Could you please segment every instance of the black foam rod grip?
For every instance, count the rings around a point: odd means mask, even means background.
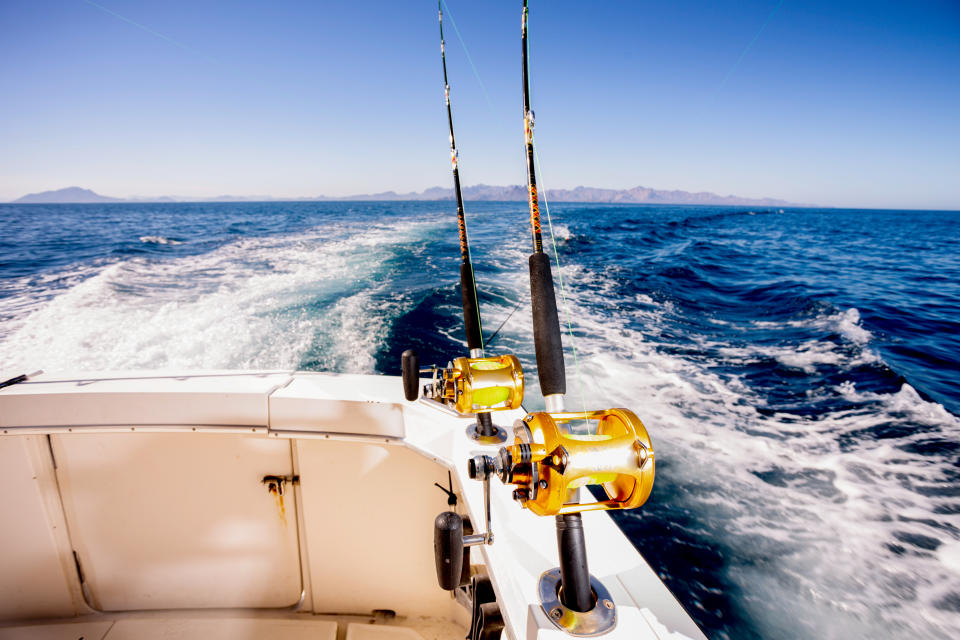
[[[419,395],[419,366],[417,352],[411,348],[402,353],[401,363],[402,377],[405,398],[409,401],[414,401],[418,399]]]
[[[461,266],[461,289],[465,328],[467,344],[469,349],[481,349],[481,327],[477,302],[475,282],[472,265],[465,261]]]
[[[540,387],[543,396],[566,393],[566,384],[561,333],[549,257],[544,253],[535,253],[530,256],[529,261],[534,337],[536,357]]]
[[[448,511],[438,515],[435,521],[434,541],[435,561],[438,581],[441,588],[448,591],[453,590],[460,584],[462,575],[464,554],[463,537],[463,520],[458,514]]]

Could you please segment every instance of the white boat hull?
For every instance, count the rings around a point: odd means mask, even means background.
[[[311,637],[364,637],[364,633],[418,634],[422,637],[463,637],[470,613],[449,593],[437,587],[432,544],[434,517],[447,508],[446,495],[433,484],[446,486],[449,470],[459,499],[457,511],[481,528],[483,521],[482,485],[466,477],[466,459],[486,448],[465,436],[470,419],[455,417],[423,402],[404,402],[400,378],[292,372],[227,372],[162,375],[120,373],[78,377],[44,375],[0,391],[0,509],[4,522],[0,536],[0,637],[80,637],[89,638],[150,637],[215,637],[230,630],[230,637],[297,637],[311,624]],[[472,563],[491,577],[508,638],[568,637],[548,619],[536,599],[539,576],[558,564],[553,519],[536,517],[512,501],[509,488],[493,483],[491,501],[494,544],[472,548]],[[591,573],[609,590],[616,605],[617,623],[609,638],[703,638],[702,633],[606,513],[588,511],[583,514]],[[495,413],[499,425],[508,426],[523,413]]]

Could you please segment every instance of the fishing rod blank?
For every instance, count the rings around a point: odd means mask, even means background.
[[[589,572],[581,511],[604,509],[627,509],[641,506],[652,490],[655,470],[654,451],[645,427],[633,411],[617,408],[596,411],[564,412],[565,372],[558,314],[549,258],[543,251],[537,191],[532,111],[530,107],[527,30],[529,8],[524,0],[522,19],[522,58],[524,125],[531,227],[534,251],[529,260],[535,346],[539,378],[547,411],[530,413],[514,423],[514,443],[500,448],[496,455],[482,453],[469,459],[468,476],[483,483],[487,493],[491,476],[498,476],[503,484],[514,486],[513,498],[536,515],[555,517],[560,566],[542,573],[537,587],[541,610],[556,627],[573,636],[598,636],[616,627],[616,604],[602,583]],[[608,499],[582,502],[579,493],[581,486],[601,486]],[[595,423],[596,431],[587,437],[571,431],[571,422]],[[448,527],[439,532],[437,540],[444,542]],[[486,541],[491,537],[488,516]]]
[[[534,115],[530,107],[527,30],[528,16],[527,2],[524,0],[522,22],[522,62],[524,127],[531,230],[533,236],[534,252],[529,258],[529,265],[535,349],[540,387],[549,411],[563,411],[563,395],[566,391],[565,369],[558,311],[549,257],[543,250],[535,167],[533,139]]]
[[[535,252],[529,257],[529,262],[534,338],[539,382],[548,412],[562,412],[566,382],[561,333],[549,256],[543,252],[535,169],[534,140],[534,114],[530,107],[530,97],[528,63],[528,1],[524,0],[522,19],[522,67],[525,146],[528,180],[530,219]],[[595,603],[592,590],[580,513],[556,514],[556,525],[560,564],[561,602],[572,611],[585,612],[594,608]]]
[[[474,273],[470,255],[462,193],[458,165],[458,151],[456,146],[450,97],[450,87],[448,79],[443,32],[442,0],[438,0],[438,11],[441,45],[441,54],[443,73],[445,103],[448,119],[451,161],[457,207],[458,230],[461,258],[460,270],[462,306],[467,344],[471,358],[483,357],[482,328]],[[495,432],[490,414],[486,412],[477,413],[477,433],[483,437],[492,437]]]
[[[471,357],[480,357],[483,351],[482,334],[482,327],[477,299],[476,284],[469,249],[463,201],[458,164],[458,157],[453,126],[449,84],[445,56],[445,45],[443,30],[442,0],[438,0],[438,13],[439,17],[445,102],[448,119],[451,160],[455,194],[457,205],[457,217],[461,262],[460,266],[462,302],[467,343]]]

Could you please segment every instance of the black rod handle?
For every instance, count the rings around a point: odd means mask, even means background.
[[[556,516],[556,529],[560,560],[561,582],[561,600],[564,606],[575,611],[584,612],[592,610],[595,604],[590,583],[590,575],[588,569],[584,536],[581,515],[576,513]]]
[[[462,575],[464,554],[463,535],[463,522],[461,517],[456,513],[448,511],[438,515],[435,521],[434,540],[435,562],[438,581],[441,588],[448,591],[456,589],[460,584]]]
[[[567,391],[561,334],[549,256],[544,253],[533,253],[529,260],[534,338],[540,388],[543,395],[563,394]]]
[[[419,395],[419,370],[418,357],[416,351],[412,349],[408,349],[402,353],[401,364],[403,385],[405,398],[409,401],[414,401],[418,399]]]
[[[469,349],[482,349],[481,327],[474,274],[472,264],[468,262],[463,262],[460,269],[461,277],[461,283],[462,303],[467,344]]]

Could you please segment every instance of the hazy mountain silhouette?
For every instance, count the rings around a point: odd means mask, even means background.
[[[278,198],[263,195],[249,196],[222,195],[207,197],[170,196],[115,198],[101,195],[89,190],[74,186],[62,189],[31,194],[19,198],[13,203],[97,203],[120,202],[228,202],[286,200],[310,201],[314,200],[331,201],[454,200],[453,188],[433,187],[420,192],[398,193],[394,191],[338,197],[320,196],[309,198]],[[723,196],[710,192],[691,192],[679,190],[661,190],[640,186],[622,190],[578,186],[573,189],[554,189],[541,191],[541,197],[554,202],[601,203],[623,203],[727,205],[766,206],[805,206],[774,198],[749,198],[732,195]],[[527,201],[527,188],[520,185],[498,186],[479,184],[463,188],[464,199],[475,201]]]
[[[79,187],[73,186],[56,190],[28,194],[12,202],[17,203],[95,203],[118,202],[123,200],[100,195],[90,190]]]

